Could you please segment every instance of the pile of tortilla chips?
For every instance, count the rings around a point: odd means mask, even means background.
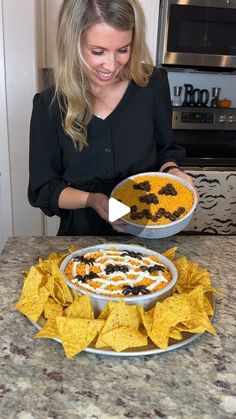
[[[161,349],[167,349],[170,341],[180,340],[184,338],[183,332],[200,333],[207,331],[215,335],[216,332],[209,318],[214,312],[212,305],[208,297],[213,292],[218,293],[220,292],[212,287],[208,271],[200,267],[194,262],[189,261],[186,257],[174,260],[176,248],[171,248],[163,254],[173,261],[178,271],[178,279],[173,295],[167,298],[163,302],[159,302],[150,310],[145,312],[142,306],[134,305],[127,305],[124,301],[116,302],[109,302],[99,316],[95,318],[89,295],[77,294],[73,297],[59,268],[61,262],[64,256],[53,253],[45,260],[40,259],[37,265],[31,267],[25,279],[21,296],[15,308],[34,322],[38,322],[42,327],[35,337],[40,338],[60,339],[68,359],[72,357],[91,345],[96,348],[105,348],[120,352],[129,348],[144,347],[151,342]]]

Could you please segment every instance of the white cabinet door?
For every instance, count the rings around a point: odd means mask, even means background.
[[[13,219],[13,232],[15,236],[36,235],[41,235],[43,226],[43,218],[40,210],[31,207],[28,202],[27,197],[28,176],[29,134],[29,127],[30,117],[32,110],[32,100],[34,95],[38,89],[37,70],[37,52],[35,36],[36,30],[36,11],[35,7],[37,0],[1,0],[3,15],[3,25],[4,53],[0,60],[0,67],[4,66],[5,72],[5,76],[4,80],[6,101],[7,134],[8,139],[2,144],[2,137],[0,134],[0,147],[5,146],[4,151],[4,155],[0,154],[0,158],[5,168],[10,163],[12,209]],[[6,189],[6,182],[10,183],[10,179],[5,170],[2,173],[2,188]],[[8,195],[4,190],[3,195],[4,207],[6,207],[5,199],[9,198]],[[12,213],[5,208],[4,215]],[[0,93],[0,103],[3,97]],[[3,122],[3,127],[6,126]]]
[[[7,113],[6,90],[6,85],[5,81],[6,79],[4,57],[4,47],[3,24],[2,3],[0,0],[0,253],[8,237],[12,235],[12,210],[11,197],[10,174],[10,170],[9,155]]]
[[[191,222],[185,230],[188,231],[200,233],[217,234],[236,234],[236,171],[228,168],[223,169],[205,168],[201,170],[187,170],[192,176],[199,193],[200,201],[195,211]]]
[[[154,64],[156,60],[157,38],[158,26],[159,10],[160,0],[140,0],[140,2],[143,8],[145,14],[147,30],[146,39],[154,62]]]
[[[45,27],[46,33],[46,39],[45,37],[46,45],[46,67],[48,68],[52,68],[54,64],[55,39],[56,30],[56,26],[57,16],[59,8],[62,3],[62,0],[46,0],[45,3],[46,8],[45,13],[45,17],[46,23]]]
[[[3,218],[2,207],[2,203],[3,199],[2,199],[1,176],[1,172],[0,175],[0,254],[4,246],[5,241],[3,227]]]

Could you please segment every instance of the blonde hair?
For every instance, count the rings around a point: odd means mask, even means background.
[[[139,86],[146,86],[153,69],[152,60],[145,39],[146,28],[144,14],[141,6],[138,0],[64,0],[60,9],[58,17],[56,52],[56,61],[54,69],[55,95],[57,98],[61,111],[64,116],[63,123],[63,128],[66,134],[70,136],[74,142],[75,146],[82,150],[84,146],[88,146],[87,135],[87,127],[93,115],[92,108],[92,95],[89,83],[89,77],[91,70],[86,63],[81,52],[81,43],[84,32],[89,29],[92,25],[104,22],[117,29],[125,31],[133,30],[131,53],[129,61],[121,71],[118,76],[120,80],[134,80]]]

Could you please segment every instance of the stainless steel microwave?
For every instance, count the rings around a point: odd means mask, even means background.
[[[164,66],[204,69],[215,69],[219,71],[236,71],[236,0],[161,0],[160,4],[157,59],[157,64]]]

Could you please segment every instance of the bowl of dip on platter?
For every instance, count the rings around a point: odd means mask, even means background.
[[[143,306],[145,310],[152,308],[157,301],[162,301],[172,294],[178,276],[177,271],[173,263],[167,258],[158,252],[142,246],[128,244],[108,243],[92,246],[77,250],[66,257],[62,262],[60,268],[65,277],[68,285],[73,293],[88,294],[96,314],[100,313],[109,301],[118,301],[123,300],[128,304],[134,304]]]

